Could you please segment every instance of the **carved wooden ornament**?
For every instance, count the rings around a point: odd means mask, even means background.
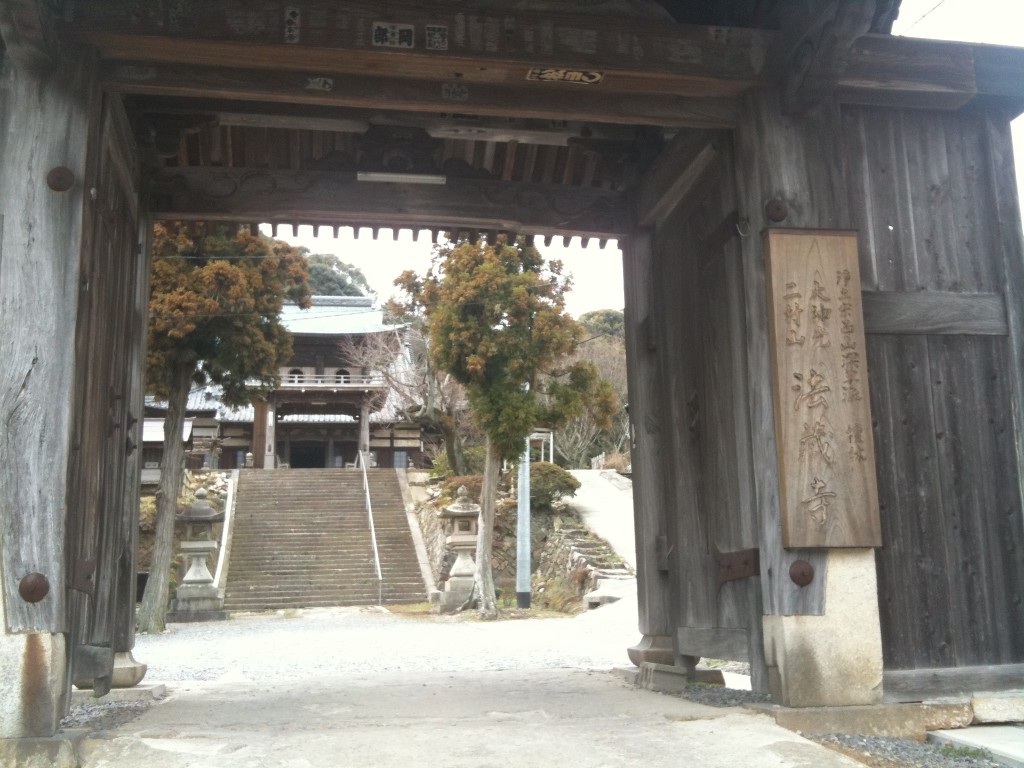
[[[850,232],[774,229],[765,232],[774,398],[783,544],[787,547],[874,547],[882,545],[870,408],[856,233]]]

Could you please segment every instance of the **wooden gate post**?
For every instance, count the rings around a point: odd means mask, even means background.
[[[773,700],[787,706],[843,706],[878,702],[882,693],[882,659],[874,553],[873,548],[784,548],[782,537],[776,423],[774,415],[764,251],[760,233],[768,226],[848,230],[850,225],[842,170],[838,104],[828,101],[801,117],[783,116],[779,92],[761,90],[747,96],[743,118],[736,130],[736,176],[743,232],[744,285],[747,308],[747,363],[750,386],[750,414],[758,512],[761,528],[760,555],[764,617],[764,641]]]
[[[634,664],[649,662],[672,664],[674,659],[671,620],[665,506],[660,496],[662,485],[658,473],[659,466],[656,460],[663,438],[660,416],[657,410],[661,398],[656,356],[651,348],[651,303],[653,294],[651,264],[653,257],[651,237],[648,233],[637,233],[622,244],[625,294],[625,324],[633,473],[639,627],[643,638],[627,652]]]
[[[92,68],[75,61],[73,66],[33,72],[15,65],[3,67],[0,85],[0,328],[0,424],[0,581],[2,593],[0,639],[0,739],[54,735],[65,710],[68,671],[66,641],[69,628],[65,584],[72,580],[65,571],[65,539],[70,439],[75,386],[74,364],[84,197],[83,183],[93,94]]]

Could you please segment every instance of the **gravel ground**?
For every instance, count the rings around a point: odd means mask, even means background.
[[[134,656],[149,666],[146,682],[167,682],[172,690],[175,681],[292,681],[303,678],[326,680],[426,669],[441,672],[458,672],[558,668],[601,669],[630,666],[624,650],[637,640],[635,601],[624,600],[572,618],[548,618],[480,623],[469,616],[401,615],[379,608],[346,608],[286,611],[269,614],[243,614],[224,622],[170,625],[163,635],[138,636]],[[803,734],[816,741],[874,768],[989,768],[1000,764],[977,756],[952,755],[937,746],[890,738]],[[64,723],[66,727],[88,727],[99,735],[135,718],[157,702],[108,703],[90,700],[75,706]],[[717,707],[735,707],[767,697],[747,691],[692,684],[680,695],[691,701]],[[744,665],[727,664],[724,670],[743,673]]]

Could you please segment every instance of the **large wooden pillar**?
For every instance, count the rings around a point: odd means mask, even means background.
[[[0,328],[0,477],[0,619],[0,739],[53,735],[65,710],[68,663],[67,633],[69,629],[67,585],[75,579],[66,570],[65,541],[70,443],[76,387],[75,344],[80,284],[80,264],[88,139],[96,92],[91,67],[78,60],[43,70],[30,70],[7,61],[0,71]]]
[[[630,237],[623,245],[626,347],[631,428],[638,601],[640,641],[628,651],[630,659],[637,665],[643,662],[673,664],[666,512],[657,457],[664,448],[663,441],[667,439],[658,410],[662,396],[654,336],[652,299],[654,292],[652,266],[654,256],[651,233],[643,232]]]
[[[776,431],[771,388],[772,374],[762,231],[769,226],[823,229],[849,229],[850,223],[842,166],[841,134],[838,105],[829,101],[800,116],[784,116],[778,91],[755,91],[747,97],[744,115],[736,131],[736,180],[745,236],[742,242],[746,304],[747,360],[756,499],[760,529],[760,556],[765,648],[773,699],[786,706],[850,705],[878,702],[882,693],[882,664],[874,553],[873,549],[785,549],[782,543]],[[813,580],[801,587],[790,577],[792,564],[802,560],[813,569]]]

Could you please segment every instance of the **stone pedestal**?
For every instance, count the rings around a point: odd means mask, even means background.
[[[216,554],[219,545],[210,538],[213,523],[223,521],[223,515],[215,512],[206,501],[206,493],[203,488],[196,492],[197,500],[182,517],[188,524],[188,540],[181,542],[181,554],[187,559],[188,567],[176,592],[167,621],[187,622],[226,618],[227,614],[222,610],[223,604],[208,565],[208,559]]]
[[[874,556],[872,549],[829,550],[825,608],[825,616],[767,616],[764,620],[764,640],[772,700],[785,707],[833,707],[875,704],[881,702],[883,666]]]

